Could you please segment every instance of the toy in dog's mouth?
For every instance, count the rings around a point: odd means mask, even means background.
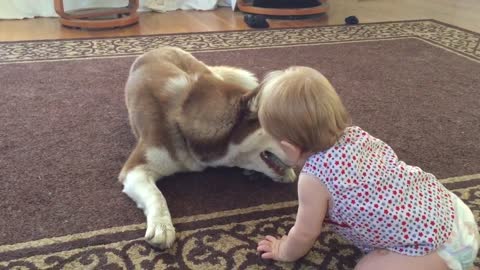
[[[260,153],[260,155],[261,159],[266,163],[268,167],[272,169],[275,173],[288,181],[293,181],[296,179],[296,175],[292,168],[290,167],[281,160],[274,154],[268,151],[264,151]]]

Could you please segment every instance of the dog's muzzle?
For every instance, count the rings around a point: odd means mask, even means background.
[[[267,165],[270,168],[278,175],[282,178],[283,182],[294,182],[296,179],[296,174],[292,168],[287,165],[274,154],[268,151],[265,151],[260,153],[261,158]]]

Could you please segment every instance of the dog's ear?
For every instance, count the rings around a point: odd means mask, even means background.
[[[247,119],[257,119],[258,117],[258,106],[257,99],[260,92],[260,86],[258,86],[258,87],[248,92],[241,97],[240,102],[240,106]]]
[[[187,94],[176,118],[178,129],[192,151],[203,161],[209,161],[224,155],[227,150],[230,137],[241,116],[244,117],[242,106],[243,89],[234,89],[228,84],[219,83],[213,76],[208,75],[204,76],[200,76],[192,88]]]

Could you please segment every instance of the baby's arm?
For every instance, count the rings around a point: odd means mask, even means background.
[[[287,236],[281,239],[277,239],[271,236],[267,236],[267,238],[259,243],[258,251],[263,251],[262,258],[284,261],[294,261],[305,255],[311,248],[315,242],[321,231],[323,221],[327,211],[328,207],[329,194],[327,189],[321,181],[313,176],[305,174],[300,174],[298,185],[299,206],[295,224],[291,229]]]

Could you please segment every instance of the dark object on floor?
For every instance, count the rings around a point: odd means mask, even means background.
[[[269,25],[266,19],[266,16],[262,15],[258,15],[248,14],[244,16],[244,20],[246,24],[250,27],[255,28],[268,28],[269,26]]]
[[[359,23],[359,21],[357,17],[355,16],[350,16],[345,18],[345,23],[348,25],[355,25]]]
[[[318,0],[293,0],[295,1],[289,0],[253,0],[252,6],[256,7],[269,8],[308,8],[318,6],[321,4]]]

